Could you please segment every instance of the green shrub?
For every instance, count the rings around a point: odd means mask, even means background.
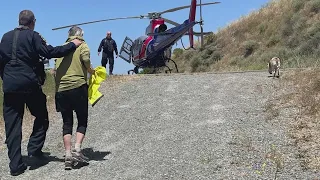
[[[204,43],[205,45],[209,45],[217,41],[217,36],[216,35],[212,33],[213,34],[210,34],[204,37]]]
[[[248,40],[250,41],[246,41],[242,44],[244,51],[244,57],[247,57],[251,55],[259,46],[259,45],[256,41],[252,40]]]
[[[306,6],[308,11],[312,13],[319,13],[320,7],[320,0],[314,0],[307,2]]]
[[[175,58],[179,58],[183,53],[183,49],[179,48],[175,48],[173,51],[173,54]]]
[[[264,34],[268,26],[267,23],[264,22],[262,23],[258,26],[259,34]]]
[[[293,3],[293,8],[294,12],[298,12],[299,11],[304,7],[304,2],[305,4],[304,0],[294,0]]]
[[[223,56],[222,55],[219,51],[214,51],[211,56],[211,58],[213,61],[213,62],[221,60]]]
[[[193,60],[192,58],[191,65],[191,72],[195,72],[197,69],[201,64],[200,59],[198,58],[194,58]]]
[[[274,36],[271,36],[267,43],[267,47],[272,47],[279,43],[280,41],[280,37],[276,35],[272,35]]]

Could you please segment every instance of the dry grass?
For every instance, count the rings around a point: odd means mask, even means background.
[[[216,32],[215,34],[206,36],[205,41],[205,46],[203,49],[183,51],[174,50],[174,57],[182,72],[196,72],[219,71],[250,70],[258,70],[267,69],[266,63],[273,57],[278,55],[283,61],[283,67],[290,68],[319,66],[320,50],[319,52],[320,32],[320,20],[320,0],[272,0],[259,10],[253,11],[247,15],[242,17]]]
[[[288,92],[280,95],[266,106],[266,110],[269,114],[268,120],[272,120],[280,116],[280,109],[288,108],[292,110],[290,121],[285,123],[289,125],[290,132],[289,130],[290,135],[294,140],[294,142],[299,151],[298,159],[300,158],[302,167],[307,169],[320,170],[320,75],[320,69],[309,69],[307,70],[295,71],[289,72],[283,76],[282,81],[285,84],[284,91],[289,90]]]

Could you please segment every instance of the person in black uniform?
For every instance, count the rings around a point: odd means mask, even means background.
[[[53,47],[46,42],[38,32],[34,31],[36,20],[32,11],[28,10],[22,10],[19,15],[19,26],[3,35],[0,45],[0,74],[3,81],[3,90],[4,94],[3,107],[3,115],[5,123],[6,141],[10,161],[9,166],[11,175],[15,176],[21,174],[27,169],[27,165],[22,160],[21,152],[22,130],[22,121],[24,113],[25,103],[31,114],[35,117],[32,134],[31,134],[27,148],[29,157],[43,157],[42,149],[44,144],[48,127],[49,126],[48,113],[46,105],[46,96],[43,92],[41,87],[44,83],[45,77],[44,65],[41,57],[47,58],[62,57],[75,50],[82,42],[77,39],[63,46]]]
[[[116,58],[118,57],[118,53],[117,46],[116,42],[111,38],[111,32],[107,32],[107,37],[102,40],[99,46],[98,51],[98,57],[100,54],[101,50],[103,50],[102,58],[101,63],[102,66],[106,68],[106,65],[109,61],[109,75],[113,75],[114,59],[114,51],[116,54]]]

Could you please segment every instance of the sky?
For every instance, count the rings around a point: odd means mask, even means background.
[[[41,34],[51,46],[55,46],[62,45],[67,38],[69,28],[53,31],[52,29],[56,27],[85,22],[90,21],[121,17],[145,15],[149,12],[157,12],[172,8],[179,6],[190,5],[191,0],[163,0],[159,1],[149,0],[119,0],[115,1],[107,0],[58,0],[52,1],[38,0],[17,1],[3,1],[0,8],[3,19],[1,23],[0,33],[1,37],[5,33],[13,29],[18,26],[18,18],[19,12],[25,9],[33,11],[37,20],[35,30]],[[84,31],[84,38],[90,49],[91,53],[91,60],[94,67],[101,65],[101,53],[98,57],[98,48],[101,41],[106,35],[107,30],[112,32],[112,38],[116,41],[119,51],[126,36],[133,40],[137,38],[145,33],[145,29],[149,24],[149,19],[126,19],[124,20],[110,21],[84,25],[80,26]],[[219,4],[203,6],[202,11],[204,23],[204,31],[209,31],[216,32],[242,16],[244,16],[255,10],[259,9],[270,0],[248,0],[244,1],[234,0],[221,0]],[[179,11],[163,14],[162,17],[181,23],[189,17],[189,9],[184,9]],[[127,74],[127,71],[135,67],[131,64],[118,57],[115,61],[113,74]],[[188,37],[184,36],[182,39],[185,46],[188,46]],[[179,40],[177,44],[173,46],[173,49],[182,47]],[[200,19],[198,6],[197,11],[196,20]],[[199,32],[199,25],[195,25],[194,30]],[[216,1],[202,0],[202,3],[214,2]],[[53,60],[50,60],[50,66],[53,66]],[[173,27],[168,24],[168,28]]]

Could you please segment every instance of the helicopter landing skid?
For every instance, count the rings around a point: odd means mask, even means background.
[[[169,69],[164,71],[166,72],[164,73],[168,73],[168,70],[171,74],[172,69],[169,68],[171,67],[165,66]]]
[[[172,61],[174,63],[175,67],[177,73],[179,73],[177,65],[174,60],[170,59],[169,58],[168,62]],[[165,66],[169,69],[167,70],[165,70],[165,73],[168,73],[169,70],[170,74],[172,70],[174,70],[169,68],[171,67]]]
[[[139,73],[138,69],[139,71],[139,67],[135,67],[134,69],[128,71],[127,74],[128,72],[129,76],[131,71],[133,75],[134,73],[137,74]]]

